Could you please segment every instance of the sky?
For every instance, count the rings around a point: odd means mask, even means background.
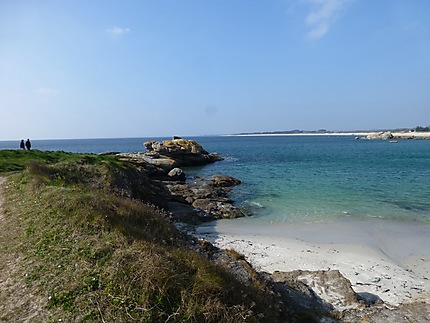
[[[0,0],[0,140],[13,140],[22,138],[43,139],[192,136],[300,129],[305,130],[325,129],[335,131],[382,129],[430,125],[430,0],[137,0]]]

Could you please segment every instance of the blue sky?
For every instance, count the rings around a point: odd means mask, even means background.
[[[430,0],[182,0],[122,1],[0,0],[0,140],[27,138],[39,139],[180,136],[223,134],[243,132],[289,130],[294,129],[316,130],[323,128],[330,130],[345,130],[425,126],[430,125]]]

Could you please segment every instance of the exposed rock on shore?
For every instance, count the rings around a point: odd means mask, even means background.
[[[306,271],[297,270],[289,272],[274,272],[272,275],[273,280],[278,284],[289,290],[289,294],[298,294],[297,291],[301,291],[302,294],[308,295],[307,299],[313,302],[300,302],[302,307],[310,309],[320,306],[321,310],[331,311],[335,309],[340,310],[357,306],[359,298],[351,286],[351,282],[342,275],[338,270],[318,271]],[[292,302],[301,300],[296,297],[292,297]],[[295,286],[294,290],[289,286]]]
[[[142,157],[148,162],[164,168],[170,168],[186,166],[198,166],[222,160],[222,158],[216,153],[209,153],[199,144],[193,140],[187,140],[175,137],[171,140],[165,140],[161,142],[153,141],[148,141],[143,144],[149,152],[144,153]]]
[[[272,274],[255,270],[243,255],[231,249],[221,250],[205,240],[200,240],[195,249],[200,252],[207,254],[209,258],[229,271],[246,285],[256,282],[275,293],[279,296],[279,303],[274,304],[273,310],[279,310],[290,314],[288,322],[322,322],[326,323],[345,322],[369,322],[378,323],[407,321],[408,322],[426,322],[430,320],[430,306],[427,302],[416,300],[396,306],[387,305],[376,295],[369,293],[356,293],[353,289],[350,281],[338,270],[320,270],[316,271],[296,270],[289,272],[282,272],[276,271]]]
[[[393,139],[394,137],[394,135],[389,131],[387,132],[385,132],[373,133],[366,136],[366,139],[373,140],[378,140],[376,139],[382,140],[380,139],[384,140]]]
[[[177,203],[180,203],[192,206],[194,212],[197,216],[199,220],[208,221],[221,218],[234,218],[241,217],[245,215],[242,210],[232,205],[233,201],[228,197],[228,193],[231,192],[233,186],[239,185],[241,182],[233,177],[222,175],[215,175],[209,180],[205,180],[201,178],[196,178],[192,181],[188,183],[168,182],[165,183],[166,187],[170,193],[174,201],[170,206],[173,212],[178,207]]]
[[[425,139],[429,140],[430,138],[430,133],[423,133],[407,132],[403,133],[387,131],[382,131],[380,132],[370,133],[365,136],[366,137],[358,138],[357,136],[357,139],[371,140],[395,140],[400,139],[409,140],[413,139],[420,140],[420,139],[425,140]]]
[[[149,150],[145,152],[118,154],[123,158],[144,168],[149,177],[158,188],[159,193],[166,202],[164,206],[172,213],[174,218],[180,221],[194,222],[199,221],[208,221],[221,218],[234,218],[244,216],[244,212],[233,205],[233,201],[228,196],[234,186],[241,184],[239,180],[230,176],[216,175],[210,179],[194,178],[190,181],[186,181],[186,175],[180,167],[185,166],[199,166],[223,160],[217,153],[209,153],[199,144],[195,141],[175,137],[171,140],[166,140],[162,142],[152,141],[145,142],[144,146]]]

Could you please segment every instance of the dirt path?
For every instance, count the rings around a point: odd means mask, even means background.
[[[29,322],[40,321],[39,317],[47,317],[43,309],[43,302],[41,298],[32,294],[31,290],[26,285],[22,273],[23,264],[22,260],[22,256],[13,246],[17,242],[15,236],[9,232],[8,219],[5,215],[4,205],[5,201],[4,190],[7,178],[4,176],[0,176],[0,321],[11,322]]]
[[[6,181],[6,177],[4,176],[0,176],[0,227],[1,229],[1,224],[4,219],[4,209],[3,211],[4,198],[2,186],[5,181]]]

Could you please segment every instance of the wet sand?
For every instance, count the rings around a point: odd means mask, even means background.
[[[357,220],[347,219],[329,223],[264,224],[249,219],[221,220],[203,225],[197,228],[195,235],[205,239],[224,249],[233,249],[245,255],[252,265],[258,270],[269,272],[277,271],[338,269],[343,275],[351,281],[353,289],[359,293],[370,293],[378,296],[386,303],[394,305],[404,302],[419,300],[430,302],[430,224],[376,219]]]

